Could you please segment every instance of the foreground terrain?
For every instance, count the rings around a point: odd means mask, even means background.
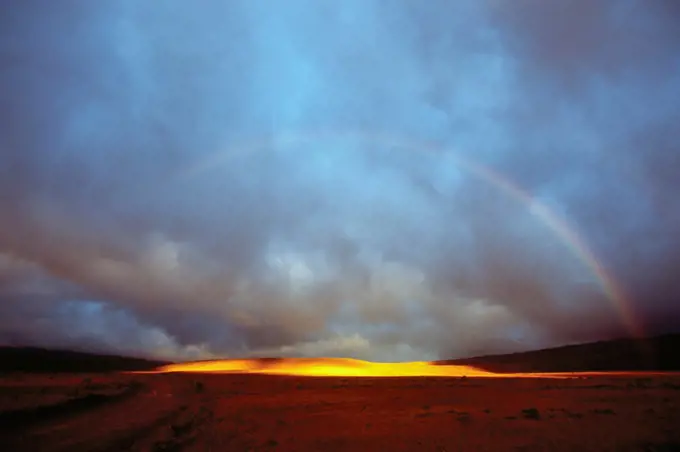
[[[454,451],[458,450],[519,451],[631,450],[662,451],[680,450],[680,374],[633,373],[573,375],[569,378],[384,377],[310,377],[248,374],[140,373],[61,374],[15,373],[0,376],[0,451],[109,451],[134,450],[165,451],[262,451],[407,450]]]

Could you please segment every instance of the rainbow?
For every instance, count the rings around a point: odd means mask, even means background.
[[[597,281],[615,310],[620,314],[622,323],[629,334],[636,338],[644,337],[644,330],[641,324],[637,321],[631,300],[624,289],[596,256],[582,236],[562,217],[547,205],[541,202],[510,179],[489,167],[457,154],[448,153],[458,167],[490,184],[523,205],[537,218],[543,222],[554,234],[591,273]],[[275,140],[278,145],[285,146],[300,145],[327,140],[349,139],[368,144],[398,147],[402,149],[430,153],[443,153],[448,149],[429,143],[417,143],[411,140],[404,140],[378,133],[343,131],[325,131],[298,133],[287,133],[276,136]],[[265,150],[273,144],[271,140],[260,140],[242,144],[234,148],[214,154],[209,158],[181,173],[180,177],[190,179],[225,163],[236,156]]]

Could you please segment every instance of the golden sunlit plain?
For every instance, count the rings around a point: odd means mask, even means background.
[[[157,372],[165,373],[180,372],[205,373],[234,373],[324,377],[322,376],[345,377],[499,377],[538,376],[541,374],[499,374],[470,366],[437,364],[432,362],[424,362],[379,363],[345,358],[266,358],[264,359],[245,359],[201,361],[173,364],[158,368]]]

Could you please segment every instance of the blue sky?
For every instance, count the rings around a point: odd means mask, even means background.
[[[421,360],[520,350],[626,335],[620,316],[587,266],[522,202],[460,165],[461,159],[492,169],[556,212],[578,233],[629,297],[638,322],[651,334],[677,330],[680,205],[675,198],[680,188],[680,45],[676,1],[431,1],[325,0],[162,2],[64,0],[60,1],[5,1],[0,26],[0,343],[68,347],[176,358],[217,356],[326,355],[382,360]]]

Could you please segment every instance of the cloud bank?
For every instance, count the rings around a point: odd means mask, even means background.
[[[578,233],[627,295],[637,323],[648,333],[678,330],[680,231],[680,149],[680,11],[673,1],[401,1],[207,1],[199,7],[182,1],[14,1],[7,2],[0,17],[0,343],[57,346],[183,359],[216,356],[343,356],[379,360],[421,360],[520,350],[626,335],[621,313],[590,269],[528,204],[461,164],[465,160],[502,175],[564,220]]]

